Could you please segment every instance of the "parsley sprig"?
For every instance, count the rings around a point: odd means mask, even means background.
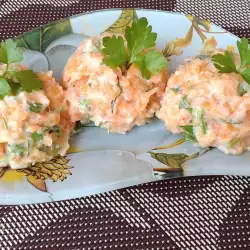
[[[221,73],[230,73],[234,72],[240,74],[245,81],[250,85],[250,67],[249,69],[250,63],[250,50],[247,38],[243,37],[240,41],[237,41],[237,46],[239,53],[241,61],[239,68],[236,64],[234,56],[231,52],[227,51],[224,52],[224,54],[217,54],[212,56],[212,60],[215,66],[219,71]]]
[[[157,34],[152,31],[152,26],[148,25],[148,21],[144,16],[138,20],[133,22],[131,27],[127,26],[125,30],[125,40],[122,36],[103,37],[103,46],[102,53],[104,54],[103,63],[110,67],[114,69],[120,67],[124,73],[134,62],[139,68],[143,77],[149,79],[151,75],[154,75],[158,73],[167,66],[167,59],[163,55],[154,48],[157,36]]]
[[[6,66],[5,70],[0,77],[0,99],[3,99],[7,95],[15,94],[19,91],[25,91],[30,92],[34,90],[40,90],[43,86],[42,81],[38,77],[35,72],[31,70],[15,71],[11,70],[10,64],[20,62],[23,60],[23,55],[21,49],[17,47],[16,43],[11,39],[9,39],[0,43],[0,63],[5,64]]]

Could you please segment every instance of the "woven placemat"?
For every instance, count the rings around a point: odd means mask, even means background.
[[[16,206],[0,206],[0,249],[121,249],[250,249],[250,177],[208,176],[206,177],[192,177],[154,182],[89,197],[51,203]],[[175,11],[187,13],[207,19],[240,36],[250,37],[250,0],[237,1],[227,0],[136,0],[132,1],[116,0],[91,0],[87,1],[71,0],[49,0],[29,1],[1,0],[0,5],[0,39],[4,39],[21,34],[33,28],[52,21],[83,12],[111,8],[149,8]]]

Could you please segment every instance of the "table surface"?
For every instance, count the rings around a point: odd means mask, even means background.
[[[51,203],[16,206],[0,206],[0,249],[161,249],[250,249],[250,177],[222,176],[208,176],[206,177],[191,177],[154,182],[83,198]],[[91,0],[87,1],[73,0],[49,0],[29,1],[1,0],[0,5],[0,40],[21,34],[31,29],[52,21],[76,14],[99,9],[116,8],[137,8],[158,9],[188,13],[211,21],[239,36],[250,37],[250,0],[244,0],[153,0],[149,1],[141,0],[128,1],[124,0]]]

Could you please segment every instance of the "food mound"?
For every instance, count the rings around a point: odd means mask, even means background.
[[[214,60],[223,58],[222,51],[215,51],[209,55],[203,55],[187,60],[184,64],[179,67],[175,73],[171,75],[161,104],[161,108],[157,114],[160,119],[164,121],[167,129],[173,133],[182,133],[185,139],[197,143],[202,147],[215,147],[227,154],[239,154],[250,147],[250,90],[249,86],[244,80],[241,75],[234,72],[228,73],[223,72],[233,71],[228,68],[224,68],[213,63],[212,59]],[[240,60],[239,55],[231,54],[230,58],[238,65]],[[224,55],[230,55],[227,51]],[[218,54],[214,57],[215,52]]]
[[[69,146],[68,142],[72,126],[68,115],[62,108],[64,104],[64,95],[62,87],[58,84],[52,76],[52,72],[42,73],[37,74],[33,73],[33,82],[37,81],[42,83],[42,88],[38,90],[26,91],[22,89],[14,89],[16,79],[8,72],[6,76],[12,88],[10,93],[4,96],[0,101],[0,167],[9,166],[14,169],[23,168],[35,163],[49,160],[58,155],[65,155]],[[22,72],[27,72],[21,65],[11,65],[9,69],[17,75]],[[0,71],[3,72],[4,68],[2,65]]]
[[[96,126],[100,126],[109,130],[107,131],[118,133],[125,133],[131,129],[135,125],[141,126],[148,122],[160,107],[160,102],[166,86],[168,77],[167,68],[167,62],[164,56],[154,48],[156,36],[152,37],[152,42],[146,47],[131,49],[128,56],[126,53],[132,45],[127,41],[127,48],[122,36],[112,36],[107,35],[99,37],[95,37],[87,39],[83,43],[69,60],[66,66],[63,74],[62,85],[66,90],[65,95],[67,100],[68,110],[72,122],[81,121],[82,124],[94,122]],[[137,23],[137,25],[143,23],[142,17]],[[147,32],[144,38],[147,40],[147,35],[151,39]],[[130,31],[134,34],[133,25]],[[131,52],[136,50],[140,53]],[[149,29],[149,34],[153,34]],[[119,46],[116,51],[116,46]]]
[[[68,101],[70,117],[72,122],[80,120],[83,124],[92,121],[96,126],[100,126],[106,128],[111,132],[122,133],[129,131],[132,127],[136,125],[140,126],[145,124],[154,114],[160,108],[160,101],[165,89],[167,80],[167,70],[163,69],[161,72],[147,80],[142,77],[140,72],[136,65],[131,65],[124,76],[120,68],[114,70],[102,63],[103,57],[102,53],[98,52],[93,40],[89,38],[82,44],[71,58],[65,69],[63,79],[63,86],[67,89],[65,95]]]

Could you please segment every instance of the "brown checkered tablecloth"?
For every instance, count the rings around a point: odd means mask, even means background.
[[[250,177],[208,176],[206,177],[194,177],[160,181],[141,185],[111,192],[79,199],[43,204],[15,206],[0,206],[0,249],[116,249],[241,249],[250,249]],[[0,0],[0,39],[18,35],[33,28],[57,19],[91,10],[110,8],[122,8],[126,7],[169,10],[187,13],[210,20],[237,35],[250,37],[250,0],[244,0],[103,0],[91,0],[87,1],[73,0]]]

